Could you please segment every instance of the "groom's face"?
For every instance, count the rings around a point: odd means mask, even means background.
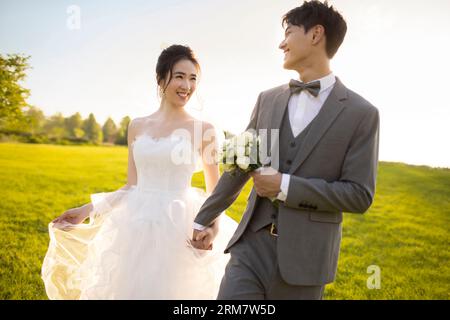
[[[305,33],[303,26],[299,26],[288,24],[285,30],[285,36],[284,40],[280,43],[279,47],[284,53],[284,68],[290,70],[296,70],[304,64],[306,59],[311,55],[312,45],[311,41],[311,37],[309,33]]]

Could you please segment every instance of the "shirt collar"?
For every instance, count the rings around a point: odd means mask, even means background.
[[[336,78],[332,72],[326,76],[319,79],[314,80],[309,82],[308,83],[316,81],[320,81],[321,89],[320,88],[320,93],[326,90],[334,85],[336,81]]]

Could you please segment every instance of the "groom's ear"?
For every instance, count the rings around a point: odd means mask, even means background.
[[[322,41],[323,38],[324,40],[325,34],[325,28],[321,25],[317,25],[310,29],[311,33],[312,31],[312,44],[315,45],[316,45]]]

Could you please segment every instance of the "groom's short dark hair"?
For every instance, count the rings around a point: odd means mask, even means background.
[[[293,9],[283,16],[282,24],[284,28],[288,24],[299,26],[303,26],[306,34],[313,26],[321,25],[325,28],[326,42],[326,51],[329,58],[333,58],[344,39],[347,29],[347,25],[344,19],[340,13],[336,11],[333,7],[328,5],[327,1],[323,2],[323,3],[317,0],[306,1],[299,7]]]

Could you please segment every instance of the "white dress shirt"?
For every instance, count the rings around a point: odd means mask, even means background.
[[[313,81],[320,81],[321,87],[319,94],[316,98],[306,90],[304,90],[297,94],[293,94],[290,98],[288,105],[289,119],[293,136],[296,137],[307,127],[320,111],[324,103],[328,97],[334,86],[336,79],[333,73],[321,78]],[[289,174],[283,174],[280,188],[281,191],[276,198],[282,201],[285,201],[287,197],[290,178]]]
[[[330,72],[330,74],[322,78],[313,81],[320,81],[321,87],[320,91],[317,97],[313,97],[306,89],[297,94],[293,94],[290,98],[288,104],[289,119],[293,136],[296,137],[305,129],[318,114],[333,88],[336,81],[334,74]],[[290,174],[282,174],[282,179],[280,188],[281,190],[277,197],[278,200],[283,201],[287,199],[290,178]],[[204,230],[206,227],[194,222],[194,229],[200,230]]]

